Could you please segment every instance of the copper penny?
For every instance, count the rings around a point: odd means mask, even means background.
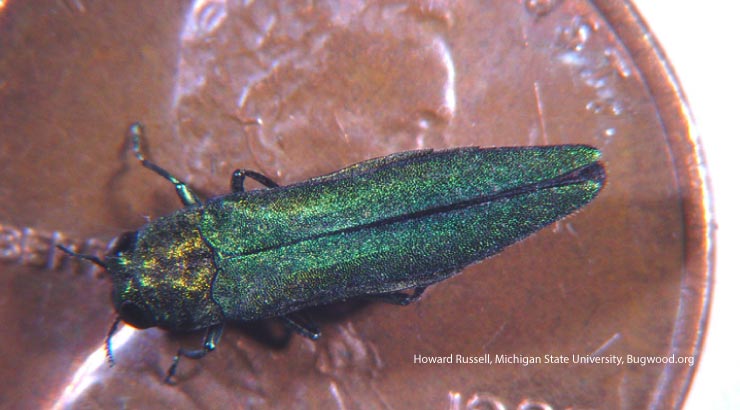
[[[684,99],[664,56],[631,4],[619,1],[526,0],[518,2],[363,1],[177,2],[94,2],[86,0],[0,1],[0,162],[2,170],[0,221],[1,297],[0,406],[11,408],[240,408],[597,409],[680,408],[698,360],[711,284],[711,233],[705,184]],[[324,331],[318,342],[288,336],[272,321],[228,328],[216,351],[200,361],[183,361],[175,387],[161,382],[179,345],[197,345],[199,335],[170,335],[157,329],[133,332],[126,328],[114,339],[117,365],[109,369],[100,349],[113,315],[105,273],[57,253],[52,245],[63,242],[91,252],[101,251],[112,237],[180,207],[171,186],[135,163],[123,137],[128,123],[139,119],[147,125],[150,157],[207,196],[227,192],[231,170],[251,167],[286,185],[366,159],[404,150],[472,145],[491,146],[587,143],[602,149],[609,179],[601,195],[581,212],[434,287],[417,303],[407,307],[349,302],[308,312]]]

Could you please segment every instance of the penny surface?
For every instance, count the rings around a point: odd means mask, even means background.
[[[711,233],[706,186],[685,101],[663,53],[630,3],[613,1],[528,0],[521,2],[353,1],[169,2],[167,8],[147,2],[41,1],[0,3],[0,170],[0,257],[1,261],[0,406],[11,408],[244,408],[595,409],[680,408],[699,358],[711,282]],[[363,160],[409,149],[585,143],[601,149],[608,178],[603,192],[580,212],[427,290],[421,300],[407,307],[350,301],[307,311],[324,333],[317,342],[290,335],[274,320],[228,326],[217,349],[200,361],[182,360],[174,387],[162,382],[178,346],[198,347],[201,335],[172,335],[156,328],[137,332],[125,327],[113,339],[116,366],[108,367],[102,345],[114,316],[106,273],[88,263],[71,259],[54,248],[60,242],[83,252],[100,253],[119,234],[181,207],[171,184],[142,167],[132,156],[124,132],[137,119],[147,126],[145,149],[150,158],[207,197],[228,192],[230,172],[239,167],[256,170],[285,185],[330,172]]]

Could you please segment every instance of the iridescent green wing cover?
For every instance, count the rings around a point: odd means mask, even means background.
[[[239,193],[211,200],[204,206],[201,233],[214,252],[218,270],[211,293],[229,319],[248,320],[267,315],[276,317],[307,306],[322,304],[359,295],[385,293],[441,281],[469,264],[479,261],[580,208],[596,196],[604,182],[603,167],[597,162],[600,152],[588,146],[565,145],[561,146],[512,148],[469,148],[401,153],[365,162],[328,175],[290,186]]]

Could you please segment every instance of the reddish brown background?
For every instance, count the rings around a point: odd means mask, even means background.
[[[709,252],[704,190],[681,97],[661,55],[628,4],[603,1],[458,2],[254,2],[245,6],[204,2],[93,2],[81,0],[20,2],[10,0],[0,10],[0,195],[3,199],[0,214],[4,243],[1,281],[0,407],[139,408],[209,408],[215,405],[250,408],[463,408],[497,401],[509,408],[535,403],[561,408],[677,408],[693,371],[686,365],[615,366],[603,365],[413,365],[413,355],[578,354],[656,356],[698,354],[708,299]],[[72,376],[90,353],[99,348],[112,317],[106,278],[84,273],[85,267],[56,256],[47,264],[50,240],[79,243],[92,237],[102,244],[119,233],[178,208],[178,201],[168,184],[137,165],[127,150],[124,131],[134,119],[147,124],[150,157],[208,196],[226,192],[230,170],[242,166],[262,171],[284,184],[335,170],[353,162],[406,149],[470,145],[487,146],[586,143],[603,149],[609,184],[597,200],[580,213],[429,290],[419,303],[408,307],[345,304],[314,312],[325,334],[316,344],[294,336],[283,347],[263,342],[272,324],[229,328],[216,352],[200,362],[184,361],[178,386],[161,384],[172,354],[181,343],[197,344],[197,338],[170,337],[155,329],[139,332],[117,352],[118,366],[95,369],[80,396],[70,396]]]

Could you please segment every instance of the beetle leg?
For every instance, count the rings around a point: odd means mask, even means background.
[[[115,364],[114,359],[112,351],[112,338],[122,320],[121,316],[117,316],[109,331],[106,338],[106,354],[110,368]]]
[[[426,288],[426,285],[421,287],[416,287],[411,294],[409,294],[402,292],[396,292],[373,295],[368,295],[368,297],[377,300],[387,303],[398,305],[405,306],[419,299],[422,295]]]
[[[233,193],[244,192],[244,188],[243,184],[246,177],[252,178],[252,179],[269,188],[274,188],[280,186],[268,177],[258,172],[244,169],[238,169],[233,172],[231,179],[231,189]]]
[[[173,362],[168,371],[164,383],[173,384],[172,377],[174,377],[179,361],[182,356],[192,359],[200,359],[210,352],[214,350],[222,335],[223,331],[223,323],[209,327],[207,330],[204,338],[202,347],[200,349],[188,350],[180,348],[173,360]]]
[[[129,132],[132,142],[132,150],[137,159],[141,162],[143,166],[153,171],[166,179],[175,186],[176,191],[182,203],[186,206],[201,205],[201,201],[197,196],[187,185],[176,178],[166,170],[145,158],[141,150],[140,142],[144,135],[144,128],[141,123],[137,122],[130,126]]]
[[[293,315],[293,317],[287,315],[279,317],[284,323],[286,327],[302,336],[312,340],[317,340],[321,336],[321,332],[314,324],[305,322],[300,320]]]

